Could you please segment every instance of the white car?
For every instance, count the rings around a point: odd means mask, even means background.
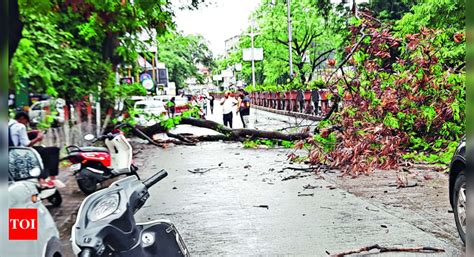
[[[135,115],[135,120],[139,125],[144,126],[150,126],[154,125],[158,121],[158,117],[162,115],[166,115],[165,103],[160,100],[145,100],[143,101],[139,101],[135,103],[134,108],[137,113]]]
[[[39,176],[43,168],[42,160],[38,153],[33,148],[21,147],[11,147],[9,151],[8,198],[8,208],[31,209],[37,209],[37,240],[8,240],[7,246],[1,250],[3,256],[59,257],[62,256],[60,238],[59,233],[53,218],[46,207],[42,203],[38,194],[37,183],[30,182]]]
[[[65,117],[64,108],[66,104],[65,100],[59,98],[57,99],[45,100],[36,102],[30,107],[28,115],[30,119],[30,123],[34,126],[40,123],[45,120],[46,116],[48,113],[47,109],[49,109],[50,115],[53,111],[57,114],[53,116],[54,118],[53,127],[58,127],[64,123]]]

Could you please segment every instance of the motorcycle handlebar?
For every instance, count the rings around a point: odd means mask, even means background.
[[[166,177],[168,174],[166,170],[162,169],[162,170],[156,173],[144,181],[143,182],[143,183],[147,189],[151,187],[158,182]]]

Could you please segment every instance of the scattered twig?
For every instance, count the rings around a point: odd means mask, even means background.
[[[370,211],[379,212],[379,210],[374,209],[370,209],[367,205],[365,208],[365,209]]]
[[[310,175],[305,175],[301,176],[301,173],[299,173],[295,175],[291,175],[282,179],[281,181],[285,181],[293,179],[301,178],[309,176]]]
[[[368,252],[374,249],[378,249],[380,253],[385,252],[409,252],[424,253],[445,252],[445,250],[441,248],[429,247],[383,247],[377,244],[369,246],[368,246],[357,249],[347,251],[335,254],[332,254],[331,257],[341,257],[357,253]]]
[[[309,184],[302,187],[305,189],[303,190],[312,189],[318,188],[318,186],[313,186]]]
[[[303,196],[312,196],[313,198],[314,194],[315,193],[310,193],[306,194],[298,193],[297,197],[298,195],[298,197]]]
[[[410,184],[404,185],[391,184],[387,185],[390,187],[405,188],[414,187],[418,186],[418,183],[414,183],[412,184],[408,183]]]
[[[216,169],[218,168],[215,167],[213,168],[206,168],[208,169],[202,168],[197,168],[193,170],[189,170],[187,171],[195,174],[203,174],[211,170]]]
[[[252,207],[264,208],[269,209],[269,206],[267,205],[257,205]]]
[[[303,171],[310,172],[315,170],[317,168],[313,167],[284,167],[283,170],[290,170]]]

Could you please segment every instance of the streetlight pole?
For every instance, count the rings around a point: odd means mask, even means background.
[[[255,20],[252,13],[252,19],[251,32],[250,37],[251,35],[251,56],[252,74],[252,80],[253,88],[255,91],[256,87],[255,72],[255,68],[254,51],[254,36],[255,36],[254,32]]]
[[[292,52],[292,34],[291,15],[291,0],[287,0],[287,11],[288,29],[288,42],[289,54],[289,58],[290,74],[289,74],[291,79],[293,79],[293,71]]]

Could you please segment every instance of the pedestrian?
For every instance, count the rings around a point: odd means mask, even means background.
[[[229,91],[228,90],[225,94],[224,98],[222,98],[220,103],[223,108],[223,118],[224,126],[228,126],[232,129],[233,112],[235,104],[236,106],[237,104],[237,100],[231,96]]]
[[[214,99],[215,99],[213,95],[211,95],[208,97],[210,109],[211,113],[211,115],[213,114],[214,104]]]
[[[8,126],[8,137],[9,147],[32,147],[36,144],[42,141],[44,134],[40,131],[33,131],[28,135],[26,126],[30,123],[30,121],[28,113],[20,111],[15,114],[15,118],[10,120]],[[39,181],[40,186],[43,187],[51,188],[55,186],[53,181],[58,172],[58,167],[54,167],[50,164],[59,163],[59,148],[55,147],[35,147],[35,150],[37,150],[43,160],[44,166],[43,172],[40,176]],[[49,175],[50,179],[46,180]],[[54,160],[55,157],[58,160]]]
[[[175,116],[176,106],[175,101],[175,97],[172,97],[166,104],[166,108],[168,113],[168,117],[172,118],[173,117]]]
[[[16,146],[31,147],[39,142],[43,139],[44,135],[40,132],[36,133],[36,137],[30,140],[27,131],[26,127],[30,122],[29,116],[26,112],[20,111],[15,114],[15,118],[10,120],[8,125],[9,137],[9,146]]]
[[[301,89],[297,91],[297,95],[296,99],[298,103],[299,107],[299,112],[303,113],[304,107],[304,96],[303,89],[302,91]]]
[[[314,114],[317,116],[319,112],[319,91],[317,89],[313,89],[311,92],[311,99],[313,103],[314,110]]]
[[[250,108],[250,99],[247,92],[245,92],[239,95],[239,103],[238,112],[241,118],[242,124],[243,124],[243,128],[246,128],[249,122]]]

